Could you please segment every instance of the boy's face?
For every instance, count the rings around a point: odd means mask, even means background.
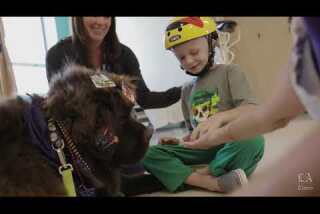
[[[206,37],[201,37],[186,42],[176,46],[173,49],[173,51],[180,63],[183,68],[189,72],[194,74],[198,74],[206,65],[208,61],[208,43]]]

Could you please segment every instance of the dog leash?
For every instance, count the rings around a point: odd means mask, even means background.
[[[77,149],[75,144],[73,143],[71,138],[69,134],[65,128],[64,126],[64,122],[62,121],[56,121],[57,124],[62,134],[66,141],[66,145],[70,152],[71,156],[72,159],[74,163],[80,162],[81,166],[85,168],[86,170],[91,172],[92,171],[88,164],[87,164],[81,156]]]
[[[64,141],[63,139],[58,137],[58,135],[56,131],[56,127],[53,120],[49,118],[48,123],[48,128],[50,132],[50,138],[52,145],[53,148],[56,152],[58,156],[61,165],[59,167],[59,172],[62,177],[63,183],[68,197],[73,197],[77,196],[76,194],[73,176],[72,174],[73,168],[71,164],[66,162],[65,156],[63,151],[64,147]]]
[[[80,180],[79,193],[80,196],[84,196],[88,197],[93,196],[95,195],[95,191],[94,188],[87,188],[84,181],[82,176],[83,173],[87,175],[92,175],[92,171],[88,164],[87,163],[82,157],[78,151],[75,144],[73,142],[71,137],[69,133],[65,128],[65,123],[62,121],[56,121],[56,123],[66,143],[66,146],[69,151],[74,168],[75,169]]]

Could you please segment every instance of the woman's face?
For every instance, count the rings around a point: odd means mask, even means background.
[[[112,18],[110,17],[83,17],[83,21],[86,34],[87,37],[89,41],[97,43],[101,43],[107,34],[110,28]]]
[[[182,67],[189,72],[194,74],[198,74],[206,65],[208,61],[208,43],[206,38],[205,37],[201,37],[186,42],[179,45],[178,45],[172,49],[177,58],[181,64]]]

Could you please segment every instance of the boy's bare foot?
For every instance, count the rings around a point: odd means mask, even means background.
[[[211,191],[217,192],[221,192],[220,186],[218,185],[217,178],[211,175],[202,174],[195,172],[194,172],[186,179],[185,183],[190,185],[198,187]]]

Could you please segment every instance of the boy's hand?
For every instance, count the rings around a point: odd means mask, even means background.
[[[164,137],[159,140],[159,144],[166,145],[176,145],[180,143],[182,141],[178,139],[173,137]]]
[[[206,150],[218,145],[219,145],[228,141],[231,139],[226,131],[226,130],[224,127],[216,129],[215,126],[212,131],[209,126],[209,130],[206,133],[202,134],[197,138],[193,140],[185,141],[181,142],[181,145],[187,148],[194,149],[201,149]]]
[[[185,136],[181,139],[184,141],[190,141],[191,137],[191,134],[189,134]]]
[[[214,146],[216,146],[222,143],[224,143],[229,136],[225,133],[225,129],[223,128],[227,123],[228,121],[226,115],[219,113],[209,118],[205,121],[199,124],[193,131],[189,139],[185,140],[181,143],[184,146],[188,148],[195,149],[208,149]]]
[[[213,131],[220,128],[225,125],[226,125],[226,119],[222,113],[217,113],[217,114],[211,117],[210,117],[205,121],[199,124],[193,131],[189,140],[189,141],[193,141],[199,139],[199,137],[200,137],[208,132],[208,130]]]

